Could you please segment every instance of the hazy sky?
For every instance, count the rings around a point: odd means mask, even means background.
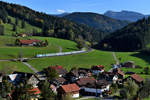
[[[92,12],[101,13],[101,14],[108,10],[118,11],[125,10],[136,11],[145,14],[150,14],[150,0],[0,0],[2,1],[6,1],[10,3],[14,3],[19,4],[30,7],[31,8],[35,10],[45,12],[49,14],[56,14],[66,12]]]

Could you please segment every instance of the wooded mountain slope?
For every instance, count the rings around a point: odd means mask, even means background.
[[[97,30],[93,28],[88,27],[88,26],[75,23],[67,20],[63,18],[60,18],[56,17],[43,13],[35,11],[27,7],[19,5],[14,4],[10,4],[5,2],[0,1],[1,10],[7,14],[2,14],[1,13],[0,18],[3,18],[3,22],[6,23],[7,23],[8,17],[7,19],[7,15],[17,18],[18,18],[25,21],[34,26],[36,26],[42,28],[42,31],[43,32],[34,34],[34,35],[49,36],[60,38],[68,39],[73,40],[74,40],[80,36],[84,37],[82,38],[89,41],[99,41],[103,38],[104,32]]]
[[[64,18],[65,18],[78,23],[90,26],[91,27],[95,28],[99,30],[101,30],[105,32],[112,32],[118,29],[120,29],[127,25],[128,25],[129,22],[125,21],[118,20],[110,18],[106,16],[95,13],[85,12],[86,13],[76,12],[65,16]]]
[[[128,51],[131,51],[143,49],[148,47],[149,44],[150,46],[150,16],[148,19],[143,18],[145,19],[143,19],[138,21],[139,22],[132,23],[122,29],[118,30],[115,32],[105,37],[103,41],[99,43],[100,44],[96,47],[103,47],[110,50]]]

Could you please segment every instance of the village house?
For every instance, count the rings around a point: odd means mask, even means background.
[[[93,66],[92,65],[91,70],[93,74],[94,75],[98,75],[100,73],[104,72],[104,66],[100,65],[96,65],[98,66]]]
[[[69,84],[60,86],[57,91],[58,93],[59,98],[61,98],[63,96],[68,95],[72,95],[73,98],[78,98],[79,96],[79,91],[80,89],[78,85],[74,83],[75,84]]]
[[[83,78],[79,79],[76,83],[78,84],[76,85],[80,85],[79,86],[81,90],[82,91],[80,91],[82,95],[89,95],[87,96],[91,95],[93,96],[97,95],[101,96],[100,95],[102,96],[103,93],[108,92],[110,88],[110,84],[105,80],[97,80],[93,78]]]
[[[51,84],[52,84],[56,87],[58,88],[62,85],[66,84],[67,82],[67,80],[62,77],[60,77],[55,79],[54,79]]]
[[[136,74],[134,74],[130,76],[125,79],[125,81],[129,79],[130,80],[136,81],[134,82],[136,83],[140,86],[142,86],[144,81],[144,79],[140,76]]]
[[[115,68],[117,69],[113,69],[113,73],[118,76],[118,79],[123,79],[124,77],[124,72],[120,70],[122,69],[118,68]]]
[[[127,61],[129,62],[125,62],[122,66],[122,67],[131,68],[135,68],[135,65],[133,61]]]
[[[90,71],[90,69],[83,68],[79,68],[77,69],[73,69],[68,73],[67,73],[65,77],[66,79],[72,81],[70,82],[74,82],[81,78],[82,78],[90,77],[92,75]]]
[[[32,85],[33,87],[37,87],[38,83],[40,82],[38,78],[36,77],[37,76],[31,73],[17,72],[13,72],[12,74],[8,75],[9,81],[10,82],[15,85],[16,85],[22,82],[23,84],[26,80],[27,83]]]

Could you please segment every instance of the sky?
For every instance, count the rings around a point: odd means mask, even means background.
[[[110,10],[115,11],[119,11],[126,10],[139,12],[145,14],[150,14],[150,0],[2,0],[0,1],[5,1],[10,3],[14,3],[26,6],[33,9],[37,11],[44,12],[48,14],[58,14],[66,12],[70,13],[73,12],[93,12],[102,14],[107,11]]]

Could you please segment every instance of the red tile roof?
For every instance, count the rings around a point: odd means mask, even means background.
[[[77,82],[77,83],[79,86],[83,86],[87,84],[88,83],[93,83],[97,80],[96,79],[91,77],[86,77],[88,78],[80,78]]]
[[[96,70],[100,70],[104,69],[104,66],[102,65],[98,65],[96,66],[92,66],[92,68],[90,69]]]
[[[61,66],[52,66],[52,68],[56,70],[58,73],[59,74],[66,74],[67,72],[68,71]]]
[[[34,42],[40,42],[40,40],[20,40],[21,43],[25,45],[32,44]]]
[[[40,88],[34,88],[31,90],[28,91],[31,92],[35,94],[40,94],[42,92],[38,89]]]
[[[65,93],[69,93],[79,91],[80,89],[78,85],[74,83],[75,84],[62,85],[61,88],[63,89]]]
[[[132,78],[137,81],[140,82],[144,81],[144,79],[138,75],[137,74],[133,74],[132,76],[131,74],[131,78]]]

